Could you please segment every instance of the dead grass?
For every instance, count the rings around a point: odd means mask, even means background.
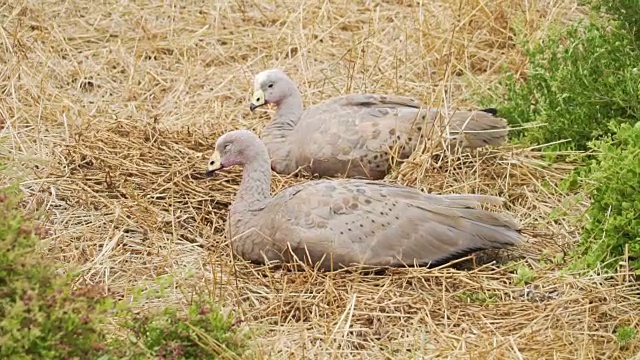
[[[2,156],[20,179],[31,209],[43,211],[49,224],[46,253],[60,261],[60,267],[79,266],[83,274],[77,281],[103,285],[105,290],[125,298],[133,287],[170,274],[176,290],[160,298],[150,298],[146,306],[185,302],[184,289],[206,286],[224,307],[240,314],[246,327],[257,336],[254,351],[261,358],[582,358],[624,359],[640,351],[636,341],[620,348],[613,334],[617,325],[640,326],[636,288],[624,274],[611,277],[594,273],[577,277],[560,272],[562,254],[578,236],[568,216],[555,216],[558,206],[576,215],[585,204],[561,194],[556,185],[570,166],[544,167],[537,150],[506,147],[458,156],[432,157],[418,153],[388,178],[435,193],[468,192],[496,194],[507,198],[507,207],[525,226],[530,242],[505,254],[513,262],[499,266],[489,264],[467,271],[453,268],[393,270],[381,275],[298,273],[284,273],[253,267],[231,258],[223,233],[227,210],[239,181],[239,171],[207,181],[190,178],[190,173],[203,170],[203,161],[218,136],[231,129],[249,128],[259,132],[271,115],[249,114],[248,105],[253,73],[279,65],[298,81],[308,104],[342,93],[370,91],[413,95],[439,107],[475,106],[465,94],[486,90],[503,65],[524,77],[525,59],[513,45],[517,38],[535,42],[550,28],[582,16],[574,1],[395,1],[338,3],[302,1],[268,2],[77,1],[15,1],[0,3],[1,85]],[[276,177],[272,188],[275,192],[305,178]],[[532,269],[528,284],[519,284],[518,267]]]

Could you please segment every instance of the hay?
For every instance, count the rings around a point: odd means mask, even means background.
[[[207,288],[223,307],[239,314],[248,330],[256,334],[255,352],[262,358],[392,358],[437,357],[470,358],[627,358],[638,351],[637,341],[620,348],[612,332],[619,325],[639,326],[637,290],[624,274],[612,277],[596,274],[576,277],[558,272],[563,260],[557,257],[573,245],[579,233],[567,216],[553,216],[559,207],[578,215],[586,203],[564,196],[556,187],[571,166],[545,166],[537,149],[510,147],[446,156],[418,152],[386,179],[437,193],[468,192],[500,195],[507,199],[506,208],[524,224],[528,242],[520,248],[494,254],[467,272],[454,268],[393,270],[379,276],[340,272],[332,274],[279,272],[248,265],[231,257],[223,232],[227,211],[239,182],[239,170],[205,181],[190,176],[202,170],[216,137],[231,129],[248,128],[260,132],[270,113],[249,114],[247,101],[254,73],[269,67],[281,66],[299,82],[307,105],[341,93],[366,91],[389,92],[419,97],[436,107],[475,106],[464,97],[467,92],[486,91],[504,65],[523,78],[526,59],[514,46],[515,37],[535,42],[553,27],[582,16],[579,8],[570,0],[556,2],[472,1],[419,3],[408,1],[362,2],[229,2],[187,3],[147,1],[133,2],[25,1],[0,4],[2,51],[0,118],[3,124],[1,153],[27,193],[26,207],[42,211],[47,222],[46,254],[58,260],[62,270],[71,265],[83,269],[77,282],[97,284],[110,293],[126,299],[133,287],[164,276],[172,280],[175,289],[161,298],[150,296],[143,308],[187,301],[191,287]],[[306,178],[275,176],[274,193]],[[533,269],[534,278],[528,286],[517,284],[519,266]]]

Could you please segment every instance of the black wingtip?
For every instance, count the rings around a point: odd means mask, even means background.
[[[502,243],[499,245],[493,245],[479,246],[462,249],[457,252],[449,254],[442,258],[437,259],[427,264],[420,264],[427,268],[432,268],[439,267],[454,261],[459,260],[475,253],[490,250],[498,250],[507,249],[518,244],[512,244],[510,245]]]
[[[498,114],[498,110],[495,108],[484,108],[486,109],[481,109],[480,111],[488,113],[494,116],[496,116]]]

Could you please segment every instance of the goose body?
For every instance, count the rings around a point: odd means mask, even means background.
[[[521,239],[518,224],[505,215],[480,209],[479,204],[486,203],[499,204],[503,199],[482,195],[442,195],[426,194],[409,187],[362,179],[315,180],[292,186],[272,197],[270,193],[271,172],[268,151],[256,134],[246,130],[228,132],[217,140],[215,152],[208,165],[209,174],[234,165],[243,165],[243,176],[239,191],[230,209],[228,234],[235,254],[254,263],[281,262],[293,262],[294,256],[310,265],[329,270],[353,265],[394,266],[435,264],[482,249],[510,247],[519,243]]]
[[[490,109],[446,113],[439,109],[429,109],[413,98],[395,95],[363,94],[352,94],[334,97],[304,109],[301,95],[294,82],[281,70],[272,69],[261,72],[255,77],[254,90],[250,107],[252,111],[269,103],[276,105],[275,117],[262,131],[262,138],[270,154],[272,169],[281,174],[290,174],[302,167],[306,167],[314,174],[328,177],[339,176],[350,178],[381,179],[389,172],[391,155],[401,160],[408,158],[419,143],[427,137],[432,138],[445,129],[435,130],[437,116],[444,116],[449,126],[450,145],[468,149],[505,143],[508,131],[506,121],[496,116],[498,110]]]

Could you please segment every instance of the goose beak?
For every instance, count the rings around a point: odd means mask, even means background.
[[[221,161],[221,157],[219,152],[216,150],[211,156],[207,165],[207,171],[206,171],[204,176],[209,177],[213,176],[215,172],[223,168]]]
[[[258,108],[266,104],[264,93],[261,89],[259,89],[254,92],[252,96],[250,105],[249,106],[250,111],[253,111]]]

